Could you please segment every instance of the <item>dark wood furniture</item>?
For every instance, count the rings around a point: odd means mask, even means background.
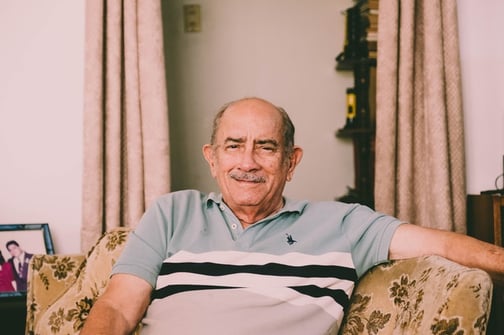
[[[467,195],[467,219],[468,235],[499,246],[503,246],[504,204],[504,196],[501,192],[497,191],[493,194],[489,194]],[[494,278],[494,286],[491,315],[489,321],[487,334],[491,335],[496,334],[504,334],[504,278]]]
[[[347,95],[346,125],[335,133],[338,138],[348,138],[353,141],[354,149],[354,165],[355,179],[354,186],[350,187],[346,195],[341,196],[336,200],[352,203],[361,203],[374,209],[374,172],[375,108],[376,86],[376,40],[370,41],[370,34],[376,35],[376,25],[369,23],[376,21],[377,13],[377,2],[373,0],[374,6],[366,1],[358,1],[354,6],[347,9],[345,13],[346,17],[346,26],[344,50],[336,58],[337,63],[336,70],[341,71],[352,71],[354,78],[354,86],[346,89]],[[371,16],[376,19],[370,20]]]
[[[10,296],[6,297],[0,297],[0,323],[2,331],[1,332],[2,334],[17,335],[21,335],[25,334],[26,316],[26,296]]]

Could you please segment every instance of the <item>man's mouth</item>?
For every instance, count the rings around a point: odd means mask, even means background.
[[[231,172],[229,175],[231,178],[237,181],[244,182],[260,183],[264,183],[265,182],[265,178],[252,173],[240,172]]]

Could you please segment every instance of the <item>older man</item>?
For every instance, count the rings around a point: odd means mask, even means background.
[[[328,330],[337,331],[356,280],[373,265],[387,260],[430,254],[438,254],[460,263],[493,272],[504,273],[504,250],[459,234],[423,228],[409,224],[359,205],[331,201],[323,202],[294,201],[283,196],[284,186],[293,176],[296,167],[302,157],[302,149],[294,144],[294,127],[284,110],[262,99],[246,98],[225,105],[215,118],[211,143],[203,146],[203,152],[221,192],[206,195],[194,190],[175,192],[162,197],[146,212],[114,268],[108,288],[94,306],[81,334],[128,334],[142,320],[144,327],[141,334],[159,334],[167,332],[174,334],[328,334]]]

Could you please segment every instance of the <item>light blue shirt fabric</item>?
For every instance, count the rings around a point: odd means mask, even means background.
[[[168,194],[161,197],[147,210],[137,228],[131,234],[124,251],[113,268],[113,273],[129,273],[144,279],[154,287],[153,300],[143,321],[142,334],[160,334],[168,329],[175,334],[276,334],[295,335],[336,333],[340,325],[356,280],[374,265],[387,260],[390,241],[400,221],[392,217],[375,212],[364,206],[331,201],[319,202],[284,200],[284,207],[278,212],[244,229],[237,218],[223,201],[221,195],[213,193],[206,195],[193,189]]]
[[[359,277],[374,265],[386,261],[391,238],[397,227],[401,222],[395,218],[374,211],[362,205],[330,201],[316,202],[285,200],[285,205],[280,211],[243,230],[238,219],[224,203],[220,194],[211,193],[207,195],[195,190],[186,190],[167,194],[159,198],[145,213],[136,229],[131,235],[123,254],[115,265],[112,273],[131,273],[144,279],[154,287],[162,263],[165,259],[182,250],[200,252],[223,250],[258,251],[277,255],[294,251],[314,255],[332,251],[349,252],[352,256],[357,274]],[[296,242],[291,244],[287,241],[289,236]]]

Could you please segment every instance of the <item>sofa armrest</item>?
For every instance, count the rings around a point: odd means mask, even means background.
[[[466,267],[438,256],[424,256],[416,258],[394,261],[376,266],[362,277],[355,289],[341,329],[340,334],[444,334],[485,334],[490,311],[493,285],[490,276],[482,270]]]
[[[28,273],[27,300],[27,305],[26,334],[33,334],[33,326],[44,312],[75,283],[78,274],[85,262],[85,254],[61,255],[48,255],[36,254],[31,258]]]
[[[69,287],[56,297],[52,298],[50,303],[44,305],[44,310],[39,310],[38,304],[33,307],[36,311],[33,320],[26,320],[30,327],[26,329],[29,335],[31,330],[36,335],[79,334],[87,318],[89,311],[96,300],[105,290],[108,284],[112,267],[121,253],[125,245],[131,229],[125,228],[117,228],[103,234],[87,254],[75,273],[72,280],[68,282]],[[39,292],[34,291],[30,301],[37,301]],[[59,268],[54,265],[45,265],[51,268]],[[32,268],[36,268],[38,264],[34,263]],[[52,260],[49,256],[45,261]]]

